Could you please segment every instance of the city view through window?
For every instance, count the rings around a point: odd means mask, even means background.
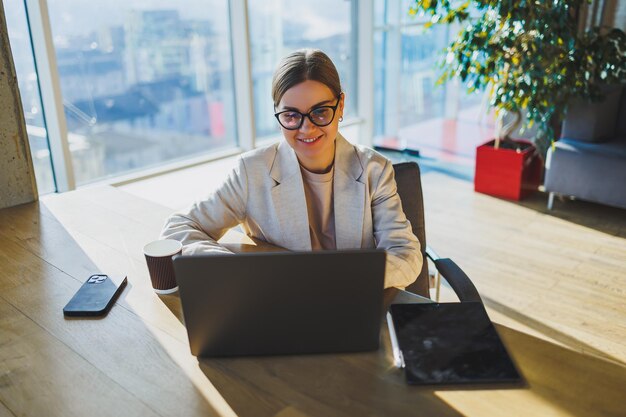
[[[189,0],[182,3],[171,0],[102,1],[57,0],[47,4],[56,58],[74,176],[78,185],[161,166],[166,163],[205,157],[217,151],[236,148],[238,141],[232,34],[247,28],[231,28],[230,3],[226,0]],[[421,150],[447,147],[455,152],[473,152],[474,141],[449,141],[455,134],[446,127],[447,119],[464,117],[474,123],[482,104],[480,95],[467,96],[462,85],[435,86],[439,71],[437,63],[449,39],[450,27],[437,25],[429,31],[424,30],[424,18],[408,16],[410,1],[375,0],[373,29],[374,75],[374,144],[414,147]],[[348,0],[247,0],[248,38],[254,131],[257,146],[265,138],[279,137],[271,95],[271,79],[277,63],[287,52],[306,47],[323,49],[337,66],[346,96],[346,118],[358,117],[357,81],[359,74],[357,51],[359,47],[357,13],[358,3]],[[6,5],[8,28],[40,194],[56,191],[38,82],[23,2],[11,2]],[[436,138],[445,137],[445,143],[438,143]]]
[[[473,164],[476,145],[483,142],[492,132],[493,126],[481,124],[482,115],[488,110],[482,94],[468,94],[466,86],[458,82],[449,82],[443,85],[436,84],[442,72],[440,66],[444,50],[458,29],[447,25],[434,25],[428,30],[424,24],[429,20],[427,16],[410,16],[408,12],[413,1],[375,0],[374,57],[374,144],[385,147],[418,150],[422,156],[451,160],[465,165]]]
[[[173,1],[126,2],[118,0],[99,1],[86,3],[74,0],[60,0],[49,3],[50,17],[75,176],[78,184],[128,172],[191,156],[198,156],[217,149],[236,146],[236,140],[231,48],[229,33],[228,5],[226,0],[177,2]]]

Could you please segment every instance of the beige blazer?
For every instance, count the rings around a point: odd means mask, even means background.
[[[248,235],[290,250],[306,251],[312,249],[303,183],[298,161],[294,151],[284,140],[279,143],[253,150],[241,155],[236,166],[222,185],[205,199],[197,202],[186,210],[172,215],[167,221],[161,234],[161,238],[171,238],[183,242],[183,254],[229,252],[215,242],[229,229],[241,223]],[[421,270],[422,258],[419,244],[402,209],[391,162],[373,150],[352,145],[339,134],[336,140],[334,179],[333,188],[336,243],[337,249],[382,248],[387,251],[385,287],[405,287],[414,281]]]

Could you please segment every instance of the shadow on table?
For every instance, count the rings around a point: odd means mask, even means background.
[[[504,326],[496,325],[498,331],[528,382],[531,392],[540,396],[560,410],[565,410],[573,415],[592,416],[623,415],[624,395],[623,388],[626,384],[626,367],[607,360],[577,352]]]
[[[159,298],[163,303],[182,324],[184,324],[184,320],[181,302],[180,297],[178,292],[166,295],[158,295]]]
[[[566,346],[575,351],[583,351],[604,359],[615,362],[624,366],[626,365],[623,361],[608,354],[596,348],[550,326],[525,314],[507,306],[489,297],[483,296],[484,303],[487,307],[512,319]]]
[[[623,388],[626,384],[626,368],[598,358],[582,354],[506,327],[497,326],[498,330],[527,381],[524,389],[509,385],[469,386],[442,389],[438,387],[414,387],[406,385],[401,371],[393,367],[385,347],[376,352],[353,354],[199,359],[200,368],[239,416],[272,416],[293,405],[303,415],[346,416],[363,415],[414,416],[419,409],[419,415],[453,416],[470,415],[485,415],[495,407],[509,408],[518,414],[526,409],[542,414],[558,411],[563,411],[572,415],[589,416],[620,415],[623,411]],[[463,391],[472,391],[472,400],[455,394]],[[490,394],[494,388],[498,390],[498,396]]]
[[[372,353],[306,355],[199,359],[201,369],[239,416],[272,416],[289,406],[295,406],[303,415],[318,416],[363,416],[367,415],[396,416],[413,416],[418,415],[459,416],[463,415],[430,392],[413,389],[405,384],[403,372],[394,367],[382,349]]]

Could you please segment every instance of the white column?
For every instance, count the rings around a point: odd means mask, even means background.
[[[384,87],[384,134],[388,135],[397,136],[399,130],[400,96],[401,68],[402,60],[401,37],[401,10],[403,10],[402,3],[397,1],[387,1],[388,15],[390,17],[387,28],[386,34],[386,43],[384,59],[385,76],[383,81]],[[400,147],[404,147],[403,143]]]
[[[357,74],[358,79],[357,90],[357,112],[359,117],[363,120],[358,137],[361,144],[368,146],[373,146],[374,90],[374,19],[373,13],[374,7],[374,0],[359,0],[357,4],[357,18],[355,22],[358,32],[358,40],[357,53],[358,57]]]
[[[246,0],[232,0],[229,2],[230,8],[230,30],[232,42],[233,69],[234,77],[236,118],[237,122],[237,132],[239,147],[245,150],[253,149],[255,145],[255,129],[253,101],[253,90],[251,74],[250,44],[249,39],[248,17]]]
[[[68,141],[68,135],[55,53],[47,5],[46,0],[25,0],[32,40],[34,56],[41,95],[46,129],[50,146],[52,163],[58,192],[62,192],[72,190],[76,187],[71,156]]]

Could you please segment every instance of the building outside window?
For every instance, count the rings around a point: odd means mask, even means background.
[[[48,4],[74,172],[78,185],[147,168],[236,146],[236,139],[231,48],[229,32],[228,4],[227,0],[207,0],[187,2],[165,1],[133,2],[114,0],[87,2],[73,0],[57,0]]]

